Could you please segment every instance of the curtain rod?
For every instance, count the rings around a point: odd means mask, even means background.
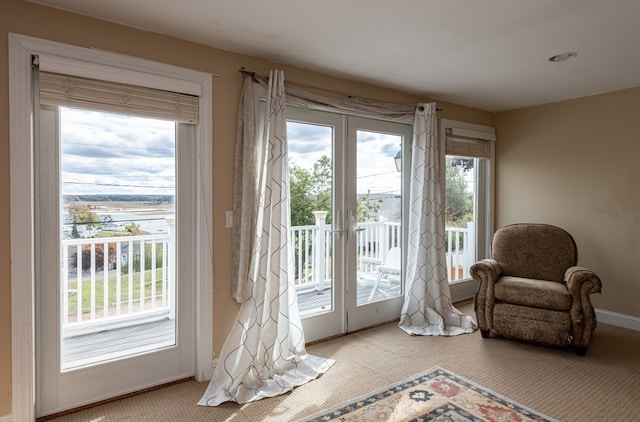
[[[269,77],[270,76],[264,75],[258,75],[256,72],[247,70],[243,65],[238,71],[238,72],[242,74],[251,77],[255,82],[259,77],[268,81]]]
[[[249,76],[254,79],[257,77],[260,77],[268,79],[268,76],[264,75],[258,75],[256,72],[247,70],[243,65],[238,71],[241,74]],[[436,110],[437,112],[442,111],[442,108],[440,108],[436,106]],[[423,111],[423,107],[421,105],[420,110]]]
[[[256,76],[256,72],[251,71],[247,70],[243,65],[238,71],[239,73],[248,75],[249,76],[254,77]]]

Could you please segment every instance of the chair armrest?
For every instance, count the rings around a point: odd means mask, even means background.
[[[484,259],[477,262],[470,268],[471,277],[479,283],[474,299],[474,305],[476,312],[478,327],[483,330],[490,330],[493,325],[493,308],[495,303],[494,290],[494,284],[499,277],[502,271],[498,262],[493,259]]]
[[[584,295],[586,296],[592,294],[601,292],[601,280],[594,272],[585,268],[577,266],[573,266],[566,270],[564,278],[566,281],[567,287],[572,295],[573,296]]]
[[[360,260],[360,271],[365,272],[375,271],[376,267],[382,264],[382,260],[376,258],[370,257],[361,257]]]
[[[384,265],[378,265],[376,269],[381,272],[392,274],[400,274],[400,268]]]
[[[478,282],[482,278],[486,278],[488,282],[495,282],[500,275],[502,271],[500,264],[494,259],[487,258],[479,261],[472,265],[470,271],[473,278],[476,279],[476,274]]]
[[[567,287],[572,297],[572,302],[570,311],[574,335],[573,344],[579,347],[587,347],[590,342],[591,336],[596,324],[596,316],[591,302],[590,295],[596,293],[600,293],[602,288],[600,278],[592,271],[582,267],[574,266],[565,271],[565,278]]]

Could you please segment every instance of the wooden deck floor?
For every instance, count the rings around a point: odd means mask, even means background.
[[[163,319],[163,320],[89,334],[65,338],[62,340],[63,358],[63,369],[68,369],[119,358],[175,345],[175,320]],[[330,310],[332,297],[330,289],[325,289],[322,293],[312,290],[298,294],[298,305],[302,316],[311,313],[315,310]],[[358,304],[366,303],[373,287],[369,285],[363,285],[358,287]],[[374,294],[373,301],[385,298],[383,292],[398,294],[399,289],[391,290],[382,288]]]
[[[330,289],[325,289],[324,291],[318,292],[314,290],[298,294],[298,305],[300,312],[304,317],[305,314],[312,313],[315,309],[322,310],[330,309],[332,297]],[[391,294],[397,295],[400,291],[399,286],[391,287],[385,285],[381,285],[374,295],[372,301],[377,301],[383,299]],[[373,285],[362,285],[358,285],[357,294],[357,301],[358,305],[369,303],[369,298]]]
[[[175,320],[163,319],[163,320],[89,334],[65,338],[62,341],[62,368],[67,369],[146,352],[148,351],[175,345]]]

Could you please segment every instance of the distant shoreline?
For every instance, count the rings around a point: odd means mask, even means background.
[[[121,213],[140,215],[152,215],[169,214],[173,213],[174,207],[174,197],[169,195],[63,195],[63,201],[66,209],[66,204],[77,202],[85,204],[93,211],[100,215],[116,214]]]
[[[174,195],[151,195],[129,194],[80,194],[76,195],[72,194],[62,196],[64,203],[77,202],[134,202],[169,203],[173,203],[174,199]]]

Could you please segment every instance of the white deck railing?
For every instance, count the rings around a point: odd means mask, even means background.
[[[473,223],[468,223],[466,228],[446,227],[447,251],[446,258],[449,277],[449,281],[452,282],[470,278],[470,269],[475,260],[475,232]]]
[[[63,240],[61,246],[62,268],[61,274],[62,290],[62,321],[63,335],[68,336],[100,330],[100,324],[119,325],[124,326],[134,321],[138,324],[141,319],[151,319],[170,316],[173,308],[172,287],[173,248],[170,234]]]
[[[331,226],[324,224],[324,217],[315,225],[291,227],[291,236],[294,252],[295,283],[298,290],[305,289],[314,289],[323,290],[331,273]],[[401,245],[401,226],[399,222],[378,221],[372,222],[358,223],[356,232],[357,240],[357,246],[358,268],[360,268],[360,258],[365,257],[375,258],[384,263],[387,253],[390,249]],[[475,258],[475,245],[473,224],[469,223],[467,228],[446,227],[447,250],[446,255],[447,266],[450,283],[470,277],[469,270]]]
[[[174,244],[171,225],[169,234],[63,240],[61,249],[62,269],[61,273],[63,315],[62,319],[63,335],[68,336],[98,331],[106,327],[122,326],[143,321],[174,316],[173,298],[175,294],[174,269]],[[331,277],[332,255],[332,227],[324,223],[322,214],[315,225],[291,227],[291,236],[294,252],[295,283],[298,290],[314,289],[323,290]],[[359,223],[356,229],[358,262],[363,257],[375,258],[383,262],[389,249],[401,245],[401,226],[399,222],[380,221]],[[473,227],[463,228],[447,227],[447,265],[450,282],[467,278],[475,255],[474,249]]]

